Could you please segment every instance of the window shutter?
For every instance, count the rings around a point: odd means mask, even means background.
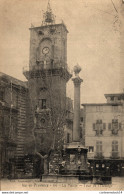
[[[104,125],[100,124],[100,130],[103,130],[103,126]]]
[[[100,144],[96,143],[96,152],[100,151],[99,150],[99,145]]]
[[[108,124],[108,129],[111,130],[111,123]]]
[[[107,129],[106,128],[106,123],[103,123],[103,130]]]
[[[122,124],[120,122],[119,124],[119,130],[123,129],[122,128]]]
[[[97,124],[93,123],[93,130],[96,130],[96,125]]]

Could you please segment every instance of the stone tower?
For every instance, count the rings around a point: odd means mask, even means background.
[[[29,70],[24,70],[24,74],[28,80],[30,97],[30,101],[34,119],[35,127],[35,134],[37,138],[40,143],[39,146],[44,143],[43,141],[47,142],[47,138],[53,133],[57,130],[61,133],[60,130],[61,126],[59,126],[60,121],[62,122],[64,115],[65,108],[66,104],[66,85],[67,81],[72,77],[68,70],[67,61],[67,35],[68,31],[64,23],[55,24],[55,17],[52,12],[49,1],[48,3],[47,10],[44,14],[43,18],[42,25],[37,27],[32,26],[30,29],[30,53],[29,66]],[[51,142],[54,137],[51,135]],[[57,140],[59,145],[59,140]],[[48,151],[47,145],[46,148]],[[46,141],[45,139],[46,136]]]

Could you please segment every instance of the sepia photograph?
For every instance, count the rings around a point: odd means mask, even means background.
[[[0,190],[4,193],[10,193],[5,191],[23,191],[25,194],[31,191],[90,191],[108,191],[117,191],[121,194],[124,190],[124,0],[0,0],[0,90]]]

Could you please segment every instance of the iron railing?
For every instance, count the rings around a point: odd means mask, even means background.
[[[33,65],[25,66],[23,68],[23,73],[25,73],[31,71],[39,71],[43,70],[47,69],[45,70],[50,69],[63,69],[67,70],[71,75],[72,73],[72,69],[71,71],[67,64],[62,65],[64,64],[63,63],[59,61],[57,63],[57,61],[52,63],[48,61],[48,63],[47,61],[45,65],[44,61],[38,61],[37,64]]]
[[[96,158],[104,158],[103,153],[104,152],[96,152],[94,156]]]

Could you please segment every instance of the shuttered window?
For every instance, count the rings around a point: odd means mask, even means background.
[[[112,152],[118,152],[118,141],[112,141]]]
[[[118,120],[116,119],[114,120],[112,120],[112,129],[115,130],[116,129],[117,131],[118,127]]]
[[[106,124],[101,121],[103,120],[96,120],[96,123],[93,123],[93,130],[97,131],[96,132],[96,135],[102,135],[104,129],[105,131],[106,127]]]
[[[119,126],[118,119],[113,119],[112,122],[112,133],[113,135],[117,135],[118,134]]]
[[[122,124],[120,122],[119,124],[119,130],[123,129],[122,128]]]
[[[102,152],[102,141],[97,141],[96,144],[96,151],[97,153]]]

